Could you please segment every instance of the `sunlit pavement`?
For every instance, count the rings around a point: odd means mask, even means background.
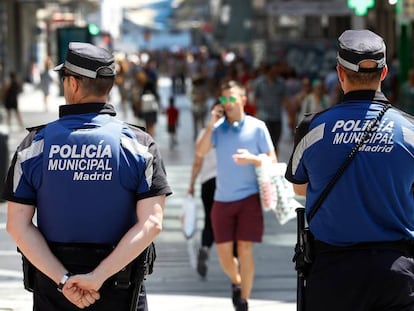
[[[200,235],[199,231],[192,240],[186,241],[181,230],[181,207],[187,191],[193,155],[192,122],[189,107],[190,103],[184,94],[176,97],[177,106],[180,110],[180,124],[178,130],[178,145],[173,149],[169,148],[165,114],[160,114],[155,136],[165,162],[169,181],[175,194],[168,198],[165,211],[164,230],[157,240],[157,259],[153,275],[149,276],[146,282],[150,311],[229,310],[233,310],[230,295],[230,283],[221,270],[214,246],[210,254],[208,275],[205,280],[201,279],[193,268],[195,254],[199,245]],[[295,221],[293,220],[283,226],[279,225],[272,213],[265,213],[265,234],[263,243],[255,245],[256,274],[254,287],[249,304],[249,310],[274,311],[293,311],[296,307],[296,278],[291,260],[295,241]],[[16,252],[14,244],[5,232],[6,209],[4,202],[0,207],[0,311],[10,310],[31,311],[31,294],[23,290],[20,258]],[[51,121],[57,117],[58,106],[65,103],[63,97],[58,97],[56,88],[50,101],[48,112],[44,111],[43,101],[40,91],[28,86],[21,95],[19,104],[22,112],[25,125],[29,127]],[[9,133],[9,144],[11,153],[25,134],[14,123]],[[286,162],[291,147],[289,135],[285,134],[280,148],[279,159]],[[160,91],[163,106],[166,106],[170,87],[170,79],[160,79]],[[131,123],[137,123],[130,110],[126,116],[120,113],[120,117]],[[203,214],[200,200],[198,218],[198,229],[202,228]],[[115,91],[111,100],[117,103],[117,95]],[[115,105],[117,110],[121,110],[119,105]]]

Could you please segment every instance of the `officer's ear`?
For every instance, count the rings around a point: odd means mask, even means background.
[[[341,65],[337,65],[336,68],[336,73],[338,74],[338,78],[339,82],[341,85],[342,86],[345,80],[345,72],[344,67],[343,69]]]
[[[380,81],[383,81],[387,75],[388,73],[388,68],[386,64],[383,69],[382,69]]]
[[[73,93],[78,93],[82,91],[81,84],[82,81],[80,80],[83,78],[73,77],[75,76],[70,76],[69,79],[68,83],[69,83]]]
[[[338,76],[338,78],[341,84],[342,83],[344,82],[344,72],[343,68],[339,65],[338,66],[337,64],[336,69]]]

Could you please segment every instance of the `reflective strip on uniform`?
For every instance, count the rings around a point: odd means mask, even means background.
[[[411,130],[405,127],[402,127],[402,130],[404,141],[414,146],[414,131]]]
[[[121,139],[121,145],[128,150],[133,154],[138,155],[144,157],[146,164],[146,166],[145,175],[148,186],[151,187],[152,183],[153,171],[153,155],[149,152],[148,151],[148,146],[145,146],[141,144],[136,140],[128,137],[123,136]]]
[[[325,124],[323,123],[310,131],[303,137],[296,148],[292,158],[292,175],[295,175],[296,171],[304,153],[306,149],[310,147],[317,142],[323,138],[324,131],[325,127]]]
[[[44,148],[44,140],[42,139],[43,140],[36,141],[32,143],[29,147],[22,150],[18,152],[17,157],[17,159],[14,167],[13,188],[13,192],[16,192],[19,183],[22,175],[23,174],[21,164],[26,161],[35,157],[42,153]]]

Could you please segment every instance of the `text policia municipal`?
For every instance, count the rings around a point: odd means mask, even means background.
[[[73,180],[98,180],[107,181],[112,179],[112,168],[110,165],[110,161],[112,158],[112,152],[110,144],[104,144],[102,140],[98,145],[93,144],[73,145],[51,145],[49,153],[48,170],[53,171],[73,171]]]
[[[374,152],[390,152],[393,148],[393,132],[394,122],[385,119],[376,126],[373,127],[369,135],[365,138],[364,143],[360,148],[359,151]],[[333,140],[333,144],[343,144],[356,143],[361,139],[368,126],[372,123],[371,121],[351,120],[338,120],[331,131],[335,133]]]

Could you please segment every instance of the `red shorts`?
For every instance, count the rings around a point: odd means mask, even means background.
[[[217,243],[221,243],[233,241],[242,241],[261,242],[264,231],[264,225],[262,207],[261,207],[259,194],[255,194],[237,201],[229,202],[224,202],[214,201],[211,213],[211,218],[215,242]]]

